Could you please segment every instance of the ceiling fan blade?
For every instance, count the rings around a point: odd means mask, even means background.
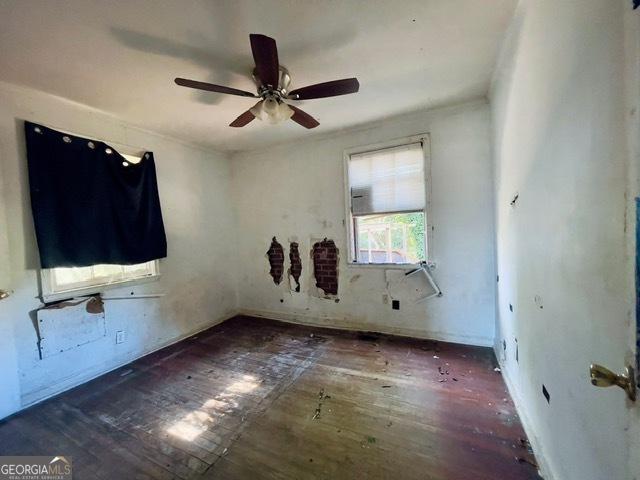
[[[290,119],[306,128],[311,129],[316,127],[320,124],[316,119],[302,110],[292,105],[288,105],[294,112]]]
[[[278,87],[279,79],[279,63],[276,42],[273,38],[259,34],[250,34],[250,42],[258,76],[263,86],[271,85],[274,89]]]
[[[175,81],[176,84],[182,86],[195,89],[240,96],[257,98],[255,94],[245,91],[229,87],[212,84],[204,82],[197,81],[181,78],[176,78]]]
[[[251,110],[252,110],[262,103],[262,99],[261,101],[257,103],[250,109],[246,111],[236,118],[233,122],[229,124],[229,126],[239,128],[237,127],[242,127],[246,125],[252,121],[257,117],[253,114]]]
[[[347,78],[349,79],[344,79],[326,82],[308,86],[293,90],[289,93],[287,98],[297,100],[302,100],[320,98],[331,97],[359,92],[359,81],[355,78]]]

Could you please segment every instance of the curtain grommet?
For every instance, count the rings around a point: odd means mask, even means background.
[[[149,158],[149,153],[145,153],[144,158],[147,159]]]
[[[42,131],[40,127],[35,127],[34,130],[37,133],[42,134]]]
[[[95,145],[94,143],[90,141],[91,142],[87,142],[89,143],[87,144],[90,149],[95,149]]]
[[[123,161],[122,164],[123,167],[127,167],[129,166],[129,162],[125,161]]]
[[[72,140],[71,139],[69,136],[63,136],[63,141],[66,143],[71,143]]]
[[[110,148],[106,148],[105,151],[108,154],[112,154],[113,152],[114,151]]]

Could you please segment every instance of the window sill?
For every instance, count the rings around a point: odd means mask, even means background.
[[[162,274],[150,275],[152,276],[143,277],[107,284],[98,285],[60,292],[46,294],[42,293],[41,298],[44,304],[58,301],[71,299],[76,297],[100,294],[106,290],[125,287],[129,287],[153,282],[158,281]]]
[[[350,268],[355,268],[378,269],[387,269],[410,270],[415,269],[420,267],[420,263],[414,264],[409,264],[381,263],[366,263],[348,262],[347,267]]]

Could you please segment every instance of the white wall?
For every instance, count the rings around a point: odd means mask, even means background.
[[[625,78],[625,85],[627,120],[627,140],[629,155],[628,191],[627,200],[628,210],[627,225],[629,275],[634,276],[634,259],[640,246],[636,244],[637,213],[635,209],[635,198],[640,196],[640,10],[631,10],[626,3],[625,20],[625,55],[626,59]],[[640,478],[640,408],[636,407],[630,411],[630,427],[628,433],[630,456],[630,478]],[[636,321],[631,320],[631,324],[638,328],[636,315]],[[632,342],[637,337],[631,335]],[[632,301],[635,299],[632,292]],[[640,285],[636,285],[637,290]]]
[[[235,265],[236,249],[235,223],[230,205],[230,170],[227,156],[208,151],[131,127],[104,113],[46,94],[0,83],[0,171],[2,175],[2,206],[7,219],[10,284],[0,286],[14,291],[11,297],[0,304],[0,351],[3,357],[0,363],[0,417],[42,398],[60,391],[129,361],[143,354],[222,320],[235,313],[237,306]],[[38,256],[30,209],[23,127],[25,119],[96,138],[153,151],[155,155],[160,195],[168,241],[168,258],[161,261],[161,279],[156,282],[119,291],[140,293],[163,292],[165,297],[148,299],[111,300],[106,302],[107,336],[103,339],[45,359],[39,360],[36,331],[30,313],[40,306],[38,284]],[[125,330],[128,338],[124,344],[115,345],[115,330]],[[110,296],[119,293],[111,289]]]
[[[559,480],[592,480],[630,478],[628,469],[627,416],[624,394],[617,389],[595,389],[588,380],[589,363],[600,363],[621,373],[625,361],[633,363],[633,273],[625,231],[633,222],[624,216],[633,196],[627,190],[627,157],[625,131],[625,117],[624,92],[623,8],[630,9],[630,2],[593,0],[534,0],[521,2],[505,43],[491,91],[494,128],[497,260],[498,282],[498,328],[495,350],[504,363],[503,373],[544,463],[546,474]],[[542,395],[543,383],[552,397],[549,404]],[[516,192],[520,196],[514,208],[509,204]],[[508,348],[503,353],[502,340]]]
[[[237,206],[240,256],[238,261],[240,306],[246,313],[302,322],[419,336],[475,344],[492,345],[494,335],[495,280],[493,239],[492,182],[490,136],[490,111],[486,101],[481,100],[470,104],[393,118],[362,128],[302,142],[237,154],[232,158],[234,201]],[[430,247],[431,257],[437,264],[435,275],[445,296],[417,304],[403,300],[399,311],[392,310],[390,304],[382,304],[386,286],[384,269],[347,266],[347,249],[343,169],[343,152],[346,148],[376,143],[425,132],[431,135],[432,210],[435,229]],[[311,240],[324,237],[333,238],[340,250],[338,303],[310,295],[312,265],[310,259]],[[288,239],[299,240],[303,266],[303,284],[301,293],[290,293],[286,281],[276,287],[268,273],[269,266],[265,254],[274,235],[278,238],[288,256]]]

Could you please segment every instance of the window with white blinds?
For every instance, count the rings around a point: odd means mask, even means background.
[[[415,136],[404,139],[406,143],[399,142],[375,145],[368,149],[345,151],[347,182],[348,215],[350,219],[348,230],[350,241],[350,262],[364,264],[415,264],[427,260],[427,230],[426,226],[428,182],[428,148],[425,144],[429,138],[425,136]]]
[[[410,144],[350,155],[348,166],[349,185],[351,194],[351,211],[354,216],[370,215],[377,213],[397,213],[424,210],[425,206],[425,189],[424,156],[422,142],[415,142]]]

